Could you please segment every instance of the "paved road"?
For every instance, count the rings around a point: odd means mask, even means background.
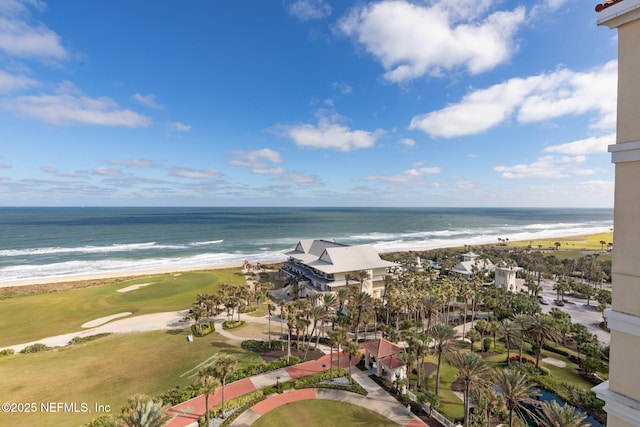
[[[569,297],[565,297],[565,305],[559,308],[554,302],[557,296],[557,292],[552,289],[554,285],[552,281],[542,281],[541,284],[543,289],[542,294],[549,302],[549,305],[541,305],[543,312],[548,313],[554,307],[562,310],[570,314],[572,323],[581,323],[586,325],[589,331],[595,334],[598,338],[602,345],[608,346],[610,341],[610,333],[600,328],[599,325],[603,320],[602,314],[595,309],[599,303],[592,298],[589,307],[586,305],[588,300]]]

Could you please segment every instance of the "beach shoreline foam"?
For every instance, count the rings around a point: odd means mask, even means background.
[[[65,283],[71,283],[85,281],[110,280],[125,279],[129,280],[167,274],[178,274],[186,272],[200,272],[224,269],[237,268],[242,268],[242,263],[191,267],[178,267],[163,269],[157,269],[141,271],[122,271],[99,274],[69,275],[57,277],[46,277],[18,280],[12,282],[0,283],[0,288],[18,287],[40,285],[47,285]],[[458,246],[440,246],[436,247],[425,247],[407,248],[400,250],[379,251],[380,254],[387,253],[416,252],[457,247]],[[600,234],[602,232],[594,233],[560,236],[555,236],[551,235],[546,238],[542,237],[534,240],[536,241],[554,239],[577,239]],[[258,261],[262,264],[274,264],[284,261],[281,259],[275,259],[273,260],[264,260]],[[482,246],[495,244],[492,242],[477,244],[472,246]],[[509,241],[513,243],[523,242],[523,240]]]

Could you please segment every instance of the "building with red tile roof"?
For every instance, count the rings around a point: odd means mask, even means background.
[[[406,364],[397,354],[403,352],[403,348],[383,338],[363,342],[359,345],[365,350],[365,366],[374,371],[377,376],[382,377],[391,382],[406,378]]]

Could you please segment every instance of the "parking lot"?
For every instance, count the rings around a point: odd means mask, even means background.
[[[586,325],[589,331],[595,334],[603,345],[609,345],[610,339],[610,333],[600,328],[599,325],[603,320],[602,314],[595,309],[599,303],[592,298],[590,302],[590,306],[587,306],[587,299],[579,299],[567,296],[564,297],[565,306],[557,306],[555,302],[557,296],[557,292],[553,290],[553,282],[549,281],[542,281],[541,283],[543,290],[541,295],[548,300],[549,304],[541,306],[544,313],[549,313],[553,306],[570,314],[572,323],[581,323]],[[611,289],[609,284],[606,288]]]

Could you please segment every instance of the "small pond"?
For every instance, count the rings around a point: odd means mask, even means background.
[[[540,389],[540,395],[537,400],[544,401],[552,401],[554,400],[560,404],[564,406],[565,402],[561,400],[558,396],[551,392],[544,390]],[[599,422],[594,418],[590,415],[584,420],[589,423],[590,423],[592,427],[604,427],[604,425]],[[536,423],[529,422],[529,426],[536,426]]]

